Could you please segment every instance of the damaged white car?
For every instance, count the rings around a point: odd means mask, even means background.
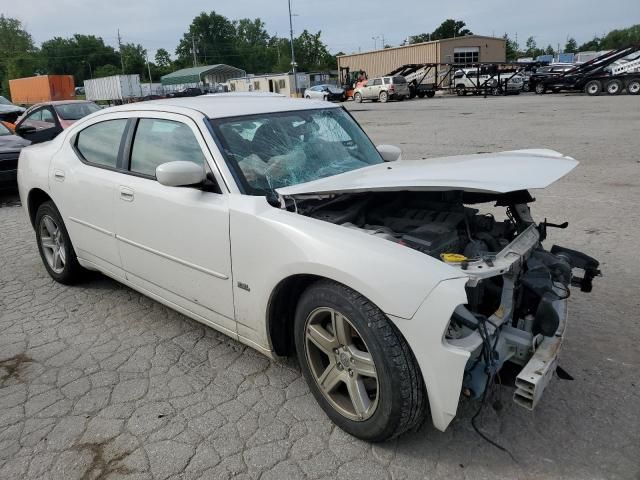
[[[541,247],[548,228],[567,226],[533,221],[529,189],[544,188],[573,169],[578,162],[551,150],[531,150],[424,160],[401,160],[397,147],[374,146],[347,111],[336,105],[274,97],[231,94],[148,102],[106,109],[83,119],[50,142],[23,149],[19,163],[18,178],[22,202],[33,225],[44,266],[55,281],[77,283],[84,269],[97,270],[270,356],[296,354],[311,391],[327,415],[344,430],[364,440],[379,441],[395,436],[419,424],[428,413],[437,429],[445,430],[455,415],[461,395],[481,397],[496,373],[508,364],[518,368],[514,401],[526,408],[533,409],[554,372],[566,325],[567,300],[571,284],[589,292],[593,277],[599,274],[597,260],[559,245],[547,250]]]

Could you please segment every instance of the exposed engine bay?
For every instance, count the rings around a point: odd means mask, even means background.
[[[466,287],[468,304],[456,307],[444,337],[447,343],[471,351],[461,391],[466,396],[477,398],[482,396],[493,378],[507,362],[523,367],[516,378],[514,400],[525,408],[533,409],[556,368],[557,354],[563,335],[567,300],[571,284],[586,292],[591,291],[593,278],[600,274],[598,262],[585,254],[554,245],[549,251],[541,247],[549,228],[566,228],[568,223],[555,224],[544,221],[536,224],[530,215],[529,204],[535,201],[527,190],[501,194],[474,193],[461,191],[421,192],[396,192],[371,192],[310,197],[287,202],[285,208],[310,217],[367,233],[421,252],[463,271],[470,277]],[[503,218],[499,219],[486,210],[492,210]],[[575,276],[574,269],[582,271],[582,276]]]

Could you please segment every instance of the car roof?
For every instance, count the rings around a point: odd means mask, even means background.
[[[130,111],[170,111],[175,108],[177,112],[184,108],[200,112],[209,118],[219,118],[267,113],[326,108],[340,108],[340,106],[325,102],[291,98],[280,95],[241,93],[223,93],[195,97],[179,98],[170,98],[136,103],[105,109],[101,113],[114,113],[121,110]]]

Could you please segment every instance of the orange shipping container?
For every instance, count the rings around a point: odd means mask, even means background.
[[[14,104],[32,105],[41,102],[63,100],[70,100],[75,98],[75,87],[73,75],[44,75],[32,77],[9,80],[11,99]]]

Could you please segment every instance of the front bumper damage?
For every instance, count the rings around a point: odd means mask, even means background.
[[[441,282],[427,298],[412,320],[395,322],[410,343],[422,371],[429,398],[433,422],[437,429],[444,430],[455,416],[461,393],[469,397],[480,398],[491,379],[508,361],[521,368],[515,380],[514,402],[530,411],[535,407],[556,370],[567,323],[567,305],[568,291],[565,285],[553,283],[553,291],[542,293],[538,309],[525,315],[521,305],[523,284],[527,281],[525,274],[540,266],[540,262],[530,260],[543,251],[542,258],[548,261],[550,253],[540,249],[541,234],[539,226],[532,224],[493,258],[478,260],[460,267],[468,276]],[[483,318],[469,309],[468,290],[493,277],[502,277],[502,285],[499,306],[492,315]],[[572,252],[566,258],[570,276],[572,268],[584,268],[586,259],[591,262],[583,278],[566,279],[584,290],[590,290],[590,279],[599,272],[596,261],[578,252],[554,246],[556,252]],[[463,326],[461,335],[450,334],[455,318]],[[424,324],[439,332],[434,335],[425,335]],[[487,362],[483,350],[490,346],[492,360]]]

